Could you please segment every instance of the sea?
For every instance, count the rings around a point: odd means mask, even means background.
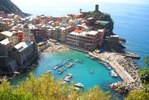
[[[87,57],[85,53],[80,52],[72,50],[69,51],[60,53],[48,53],[44,55],[41,56],[40,59],[38,66],[34,69],[33,69],[32,73],[37,77],[43,74],[47,70],[52,70],[51,74],[52,75],[54,75],[56,79],[59,79],[63,77],[68,73],[72,73],[73,74],[73,78],[72,80],[76,82],[80,82],[84,84],[84,88],[85,90],[94,86],[97,85],[104,91],[110,91],[113,97],[123,98],[123,96],[116,93],[112,90],[110,89],[109,84],[113,82],[117,82],[122,80],[119,78],[112,78],[109,73],[109,69],[108,71],[102,64],[95,60],[93,60]],[[108,13],[110,14],[114,22],[114,27],[113,32],[119,36],[120,37],[124,38],[127,42],[122,44],[126,47],[126,51],[135,53],[141,56],[141,60],[135,60],[140,68],[146,66],[144,63],[144,57],[149,56],[149,12],[149,4],[145,4],[113,3],[100,3],[96,2],[96,4],[99,4],[99,10],[103,12]],[[71,13],[78,14],[80,8],[84,11],[93,11],[94,9],[95,3],[90,3],[84,2],[86,3],[76,3],[65,6],[65,5],[58,4],[57,6],[51,5],[50,4],[45,6],[44,5],[40,7],[38,6],[26,6],[22,7],[22,10],[32,14],[33,16],[34,17],[38,15],[43,14],[49,16],[64,16]],[[75,62],[75,65],[71,68],[67,69],[63,74],[60,75],[56,73],[58,72],[51,69],[57,64],[64,62],[64,61],[69,58],[74,60],[82,60],[83,62],[82,64]],[[29,74],[30,73],[26,73],[16,77],[12,80],[12,84],[17,84],[19,80],[20,81],[25,80],[25,79]],[[93,70],[93,73],[90,73],[90,70]]]
[[[122,3],[110,3],[106,2],[106,3],[100,1],[95,3],[90,1],[86,1],[81,2],[82,0],[79,2],[81,3],[77,2],[66,1],[69,3],[59,2],[44,2],[37,5],[33,5],[29,3],[27,4],[23,4],[23,7],[21,3],[17,2],[16,2],[21,9],[25,12],[31,13],[33,18],[39,15],[43,14],[49,16],[60,16],[58,17],[64,16],[71,13],[76,14],[78,14],[81,8],[83,12],[89,11],[93,11],[95,8],[95,4],[99,4],[99,10],[103,12],[108,13],[110,14],[114,22],[114,27],[113,32],[118,35],[118,36],[123,38],[126,39],[127,42],[124,44],[122,44],[126,47],[126,51],[132,52],[137,54],[141,56],[141,59],[136,61],[139,65],[139,67],[143,67],[147,65],[144,64],[144,57],[149,56],[149,39],[148,41],[149,35],[149,12],[149,2],[146,1],[147,3]],[[37,1],[40,2],[41,0]]]

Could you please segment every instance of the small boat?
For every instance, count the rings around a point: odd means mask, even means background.
[[[104,62],[103,63],[104,66],[109,66],[108,63]]]
[[[68,82],[70,81],[70,78],[72,78],[72,74],[70,73],[68,73],[63,79],[63,81]]]
[[[65,70],[66,69],[60,69],[62,70],[58,70],[58,74],[62,74]]]
[[[56,70],[58,67],[58,65],[55,65],[53,68],[53,70]]]
[[[54,70],[58,69],[58,68],[63,66],[65,64],[61,63],[63,64],[58,64],[53,67]]]
[[[107,69],[109,70],[113,69],[109,66],[107,66]]]
[[[83,88],[85,86],[81,83],[76,83],[75,86],[81,88]]]
[[[103,61],[103,65],[109,70],[111,70],[112,69],[108,63],[104,62]]]
[[[89,57],[93,60],[96,58],[93,57]]]
[[[94,70],[91,70],[88,72],[93,73],[94,73]]]
[[[112,69],[110,73],[112,77],[118,77],[117,73],[113,70]]]
[[[64,77],[69,79],[72,78],[72,74],[70,73],[69,73]]]
[[[64,78],[63,81],[68,82],[71,80],[68,78]]]
[[[69,68],[73,66],[74,64],[75,63],[71,62],[65,67],[68,68]]]

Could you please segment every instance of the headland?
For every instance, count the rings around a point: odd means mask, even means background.
[[[80,8],[80,13],[76,15],[74,14],[68,14],[67,16],[59,17],[52,17],[41,15],[36,18],[31,19],[23,19],[18,16],[17,17],[14,15],[8,16],[8,19],[2,18],[3,23],[2,25],[3,29],[8,31],[1,32],[5,39],[1,39],[0,44],[2,48],[0,48],[1,53],[1,59],[5,61],[5,64],[0,64],[0,67],[2,71],[2,74],[6,75],[10,74],[14,74],[14,72],[19,71],[30,68],[29,65],[33,64],[28,62],[32,59],[40,53],[46,53],[48,52],[53,53],[65,51],[71,48],[76,50],[85,52],[90,51],[89,55],[97,59],[105,62],[109,64],[112,68],[121,78],[124,81],[122,82],[109,85],[117,91],[121,93],[127,92],[134,89],[140,89],[141,85],[137,76],[137,66],[131,58],[141,58],[135,54],[129,53],[129,54],[124,51],[124,46],[119,42],[121,41],[125,42],[125,40],[119,37],[113,33],[113,27],[114,23],[110,15],[106,13],[99,11],[99,5],[96,5],[94,11],[90,12],[83,12]],[[13,24],[12,26],[7,25],[6,21],[10,21],[10,25]],[[12,18],[15,22],[11,22]],[[12,58],[10,60],[5,58]],[[9,66],[9,62],[10,64],[12,66]]]

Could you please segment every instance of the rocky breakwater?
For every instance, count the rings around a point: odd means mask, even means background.
[[[121,82],[114,83],[110,84],[110,87],[116,91],[120,93],[126,93],[132,90],[137,89],[141,89],[142,87],[142,85],[137,73],[138,73],[138,69],[137,65],[133,60],[133,59],[124,55],[120,53],[107,52],[103,52],[105,53],[98,54],[99,59],[101,59],[106,62],[110,64],[113,69],[114,70],[116,71],[123,81]]]

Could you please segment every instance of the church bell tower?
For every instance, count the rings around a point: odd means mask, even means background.
[[[31,42],[30,35],[30,30],[27,24],[24,24],[23,29],[23,41],[26,42]]]

